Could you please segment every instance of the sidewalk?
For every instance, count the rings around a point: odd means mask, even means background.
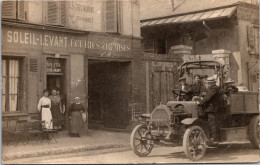
[[[63,154],[67,153],[87,151],[104,149],[111,148],[125,147],[130,146],[129,141],[130,133],[120,132],[115,132],[100,130],[87,130],[89,131],[80,135],[82,136],[78,138],[74,137],[69,137],[67,131],[61,132],[56,136],[57,143],[53,142],[49,144],[45,142],[43,143],[38,143],[26,144],[20,143],[15,147],[14,144],[6,145],[2,145],[2,160],[10,160],[22,158],[36,157],[41,156]]]

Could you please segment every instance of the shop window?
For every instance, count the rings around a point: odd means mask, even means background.
[[[4,59],[3,57],[2,62],[2,112],[14,112],[19,111],[18,105],[19,101],[19,94],[20,78],[21,74],[20,71],[21,69],[20,68],[21,62],[17,59]]]
[[[15,0],[11,1],[2,1],[2,11],[1,9],[2,18],[15,19],[21,20],[25,21],[26,19],[27,2],[26,1],[18,0]]]
[[[107,32],[122,33],[122,15],[123,11],[122,10],[123,2],[118,0],[107,0],[105,1],[104,2],[105,6],[104,10],[104,23],[105,31]]]
[[[46,23],[52,25],[56,25],[65,26],[66,24],[66,1],[47,1],[46,10],[47,8],[46,15]]]

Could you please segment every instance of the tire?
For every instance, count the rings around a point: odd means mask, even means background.
[[[184,134],[183,143],[184,150],[186,157],[193,161],[196,161],[202,158],[205,154],[207,148],[206,143],[206,138],[205,134],[203,130],[200,126],[192,126],[187,129],[186,130]]]
[[[259,116],[257,115],[258,116],[253,116],[249,124],[249,139],[253,148],[259,149],[259,132],[260,134],[259,129],[260,129],[259,122]]]
[[[137,125],[133,130],[131,134],[130,141],[131,146],[132,150],[136,155],[140,157],[144,157],[148,155],[149,155],[153,148],[154,144],[151,133],[147,130],[147,126],[143,124],[139,124],[141,125]]]

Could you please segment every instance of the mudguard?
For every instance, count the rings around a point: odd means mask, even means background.
[[[208,122],[198,118],[187,118],[183,120],[180,122],[186,126],[196,125],[201,127],[204,131],[207,137],[209,138],[210,130],[210,128]]]
[[[181,121],[181,123],[185,125],[192,125],[196,120],[200,120],[197,118],[187,118]]]

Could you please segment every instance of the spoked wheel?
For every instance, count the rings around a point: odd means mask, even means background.
[[[206,151],[206,139],[205,134],[201,127],[197,126],[191,126],[185,131],[183,141],[183,145],[185,154],[189,159],[194,161],[198,160],[203,157]]]
[[[259,139],[260,129],[259,120],[259,116],[257,115],[258,116],[254,116],[251,120],[249,126],[249,137],[251,144],[253,147],[254,148],[258,149],[259,147]]]
[[[133,151],[136,155],[140,157],[144,157],[148,155],[152,151],[154,144],[151,133],[147,130],[147,126],[142,124],[141,125],[137,125],[132,132],[131,135],[130,141],[131,147]]]

